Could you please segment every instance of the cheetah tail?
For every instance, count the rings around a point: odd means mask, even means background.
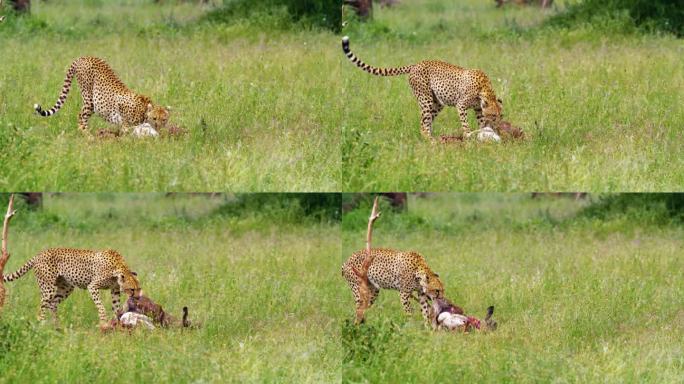
[[[357,57],[352,53],[349,47],[349,37],[345,35],[342,39],[342,47],[345,54],[350,61],[363,70],[374,75],[381,76],[393,76],[405,74],[409,73],[413,66],[413,65],[406,66],[393,68],[380,68],[374,67],[363,62]]]
[[[70,66],[67,71],[66,75],[60,95],[57,101],[53,107],[48,110],[43,110],[39,104],[34,104],[34,108],[37,113],[41,116],[46,117],[50,116],[54,114],[60,110],[66,100],[68,94],[70,90],[72,83],[72,79],[76,71],[77,61],[74,61]]]
[[[6,282],[10,282],[15,280],[21,277],[26,274],[29,270],[33,268],[34,264],[34,259],[31,259],[25,263],[20,269],[8,275],[3,275],[3,281]]]

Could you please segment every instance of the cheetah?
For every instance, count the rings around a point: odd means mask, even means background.
[[[398,290],[404,310],[408,313],[412,312],[410,300],[413,296],[414,291],[418,291],[418,297],[424,319],[429,322],[431,317],[431,308],[428,301],[443,297],[444,287],[438,275],[431,270],[422,256],[415,252],[404,252],[391,249],[377,248],[370,250],[374,255],[373,262],[368,271],[371,292],[370,305],[374,303],[381,288]],[[352,254],[342,266],[342,275],[347,281],[352,291],[357,308],[361,305],[358,279],[352,268],[360,269],[366,254],[366,250],[361,250]]]
[[[43,110],[39,104],[34,104],[34,109],[40,116],[47,117],[52,115],[61,109],[71,88],[72,80],[75,74],[79,84],[83,101],[83,105],[78,117],[78,127],[86,136],[90,136],[88,129],[88,121],[95,112],[110,123],[121,126],[124,133],[128,133],[131,128],[148,122],[157,132],[165,126],[169,118],[169,108],[154,105],[149,97],[137,93],[129,89],[117,76],[111,67],[102,59],[95,57],[79,57],[69,66],[60,95],[55,105],[48,110]]]
[[[468,69],[440,61],[429,60],[420,62],[416,64],[393,68],[377,68],[363,62],[352,53],[349,47],[349,39],[346,35],[342,40],[342,47],[345,54],[350,61],[363,70],[376,76],[392,76],[408,74],[410,85],[421,110],[421,132],[428,140],[435,141],[432,132],[432,123],[444,106],[453,106],[457,108],[464,134],[467,138],[471,133],[467,120],[467,109],[474,109],[480,129],[489,126],[498,132],[502,116],[502,102],[496,96],[490,81],[486,74],[478,69]]]
[[[104,289],[110,289],[112,297],[112,309],[115,314],[120,310],[120,294],[123,290],[128,296],[139,297],[140,287],[136,273],[131,271],[123,258],[117,251],[109,249],[100,251],[68,248],[51,248],[43,251],[28,261],[17,271],[8,275],[3,275],[4,282],[10,282],[17,279],[26,274],[29,270],[33,268],[41,293],[40,311],[38,318],[41,321],[45,320],[46,310],[50,310],[58,326],[57,306],[69,296],[75,287],[83,288],[88,290],[97,308],[101,327],[107,323],[105,309],[101,301],[99,290]]]

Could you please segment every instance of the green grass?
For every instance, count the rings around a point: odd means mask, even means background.
[[[605,20],[571,29],[536,28],[556,10],[542,11],[535,7],[523,8],[513,6],[496,9],[490,1],[470,0],[455,3],[442,0],[416,0],[388,9],[375,9],[374,22],[362,24],[352,20],[344,33],[350,36],[352,49],[363,61],[376,66],[400,66],[428,59],[439,59],[465,67],[483,69],[490,77],[498,97],[503,98],[505,118],[524,129],[529,137],[527,141],[495,145],[472,142],[460,145],[432,145],[421,137],[419,110],[406,77],[386,78],[374,77],[356,68],[339,52],[339,67],[333,68],[344,79],[339,98],[345,100],[345,119],[342,128],[342,187],[344,191],[529,191],[533,190],[646,191],[679,190],[684,183],[684,139],[682,135],[684,68],[681,64],[682,40],[666,35],[646,35],[627,29],[621,20]],[[446,108],[437,118],[433,128],[436,135],[460,133],[461,127],[455,108]],[[471,114],[471,128],[477,124]]]
[[[589,202],[560,199],[530,199],[529,195],[491,194],[438,194],[426,199],[411,197],[407,213],[399,214],[386,209],[374,228],[373,245],[419,251],[444,281],[447,296],[463,307],[467,313],[482,317],[488,305],[495,305],[499,330],[488,334],[465,334],[433,333],[425,328],[418,310],[411,316],[404,315],[396,292],[383,291],[375,305],[367,313],[366,331],[358,333],[344,352],[343,382],[418,382],[427,380],[438,382],[615,382],[679,383],[684,369],[684,286],[683,231],[681,226],[643,226],[638,222],[603,221],[585,217],[582,213]],[[364,247],[365,225],[349,228],[345,225],[343,231],[343,260],[352,252]],[[427,225],[403,228],[396,223],[420,216]],[[345,301],[347,319],[353,318],[353,299],[348,290]],[[373,347],[376,353],[366,354],[359,344]]]
[[[0,142],[1,190],[134,191],[354,191],[365,190],[506,191],[555,190],[626,191],[677,191],[684,183],[684,139],[682,135],[684,71],[681,40],[668,35],[638,33],[619,19],[599,19],[572,29],[545,27],[545,20],[559,11],[511,6],[498,9],[486,1],[415,0],[390,8],[376,8],[373,22],[361,23],[345,12],[352,49],[366,62],[379,66],[397,66],[432,58],[486,71],[504,105],[505,118],[526,129],[528,141],[500,144],[430,145],[419,134],[419,111],[406,78],[377,78],[355,69],[340,51],[340,35],[288,22],[282,10],[224,24],[206,23],[205,16],[213,7],[174,2],[159,6],[145,2],[60,1],[36,2],[32,18],[8,17],[0,31]],[[174,109],[172,120],[190,130],[189,136],[175,140],[141,140],[131,139],[90,143],[77,132],[77,114],[82,100],[74,89],[62,111],[50,118],[38,118],[31,109],[34,102],[49,106],[56,100],[68,63],[85,54],[105,57],[127,85]],[[435,135],[459,133],[461,126],[454,108],[446,108],[435,121]],[[92,118],[92,130],[108,127],[99,117]]]
[[[338,284],[330,284],[332,270],[337,277],[337,259],[340,252],[339,225],[302,220],[284,225],[256,212],[251,218],[216,217],[211,214],[219,206],[233,200],[232,196],[213,198],[182,196],[108,194],[47,196],[43,212],[31,213],[21,209],[10,229],[9,247],[12,255],[5,271],[13,271],[43,248],[65,246],[99,249],[109,247],[119,250],[139,276],[144,291],[173,314],[178,316],[183,305],[189,306],[191,318],[202,326],[194,330],[160,330],[100,335],[96,310],[86,291],[78,290],[59,307],[64,332],[56,332],[51,325],[39,326],[36,320],[40,294],[33,273],[7,285],[8,300],[0,321],[0,382],[83,382],[87,381],[190,382],[335,382],[340,380],[341,351],[335,337],[343,318],[342,291]],[[39,216],[56,216],[69,225],[41,226]],[[108,302],[110,294],[103,292],[103,301]],[[179,217],[185,217],[188,222],[178,223]]]
[[[333,49],[337,39],[330,32],[292,28],[269,30],[248,20],[227,25],[212,25],[200,21],[207,7],[175,2],[160,6],[137,2],[50,1],[36,2],[31,19],[8,18],[0,31],[0,141],[2,146],[0,186],[1,190],[116,191],[333,191],[338,189],[340,160],[339,129],[342,117],[340,105],[328,91],[341,88],[342,78],[330,75],[330,68],[339,61],[339,52]],[[33,104],[52,105],[57,99],[68,64],[83,54],[103,57],[130,88],[150,96],[155,102],[173,107],[171,121],[189,129],[189,135],[175,140],[142,140],[129,138],[113,141],[88,142],[77,130],[77,115],[82,103],[78,87],[73,87],[64,108],[51,118],[41,118],[32,111]],[[100,117],[92,117],[90,131],[109,127]]]

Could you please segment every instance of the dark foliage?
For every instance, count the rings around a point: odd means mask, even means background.
[[[285,221],[296,221],[311,218],[321,221],[340,221],[341,195],[333,193],[257,193],[255,194],[239,194],[236,200],[228,202],[219,208],[215,213],[219,215],[225,215],[238,216],[257,213]]]
[[[300,22],[329,29],[338,32],[341,28],[341,12],[342,0],[235,0],[227,3],[222,7],[208,13],[205,18],[209,21],[213,22],[230,23],[236,19],[257,16],[260,14],[273,12],[275,10],[284,8],[289,16],[292,22]]]
[[[377,326],[369,325],[365,323],[357,326],[352,320],[347,319],[342,326],[341,334],[342,338],[342,345],[345,352],[345,362],[350,363],[366,363],[371,359],[380,357],[390,345],[394,353],[399,345],[394,342],[399,333],[399,326],[391,322],[380,323]]]
[[[553,17],[548,21],[552,25],[567,26],[609,18],[619,18],[626,14],[636,27],[652,31],[657,30],[673,33],[680,37],[684,36],[684,0],[584,0],[583,2],[570,6],[567,11]]]
[[[582,211],[581,215],[586,217],[599,219],[603,220],[610,219],[620,216],[626,216],[642,223],[665,224],[678,224],[684,223],[684,193],[623,193],[602,196],[599,200],[589,206]]]

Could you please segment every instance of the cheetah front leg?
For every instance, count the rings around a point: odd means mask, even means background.
[[[112,305],[112,310],[116,316],[117,315],[118,315],[119,310],[121,309],[120,296],[121,291],[119,286],[115,286],[117,287],[111,289]]]
[[[459,104],[456,107],[458,111],[460,120],[461,121],[464,137],[469,137],[471,133],[470,130],[467,120],[467,111],[468,109],[464,106]]]
[[[484,116],[483,115],[482,110],[479,106],[474,108],[475,112],[478,123],[479,129],[483,129],[485,124]]]
[[[131,126],[126,123],[123,123],[121,126],[121,131],[123,135],[128,135],[131,130]]]
[[[97,286],[98,285],[90,284],[87,288],[91,296],[91,297],[97,308],[100,322],[100,328],[106,328],[107,324],[106,312],[101,300],[99,290]]]
[[[430,324],[432,315],[431,307],[428,301],[428,297],[424,294],[419,294],[419,298],[421,309],[422,314],[427,324]]]
[[[400,297],[402,305],[406,313],[410,314],[413,313],[413,308],[412,310],[410,299],[411,301],[412,295],[412,291],[404,292],[406,291],[400,291]]]

